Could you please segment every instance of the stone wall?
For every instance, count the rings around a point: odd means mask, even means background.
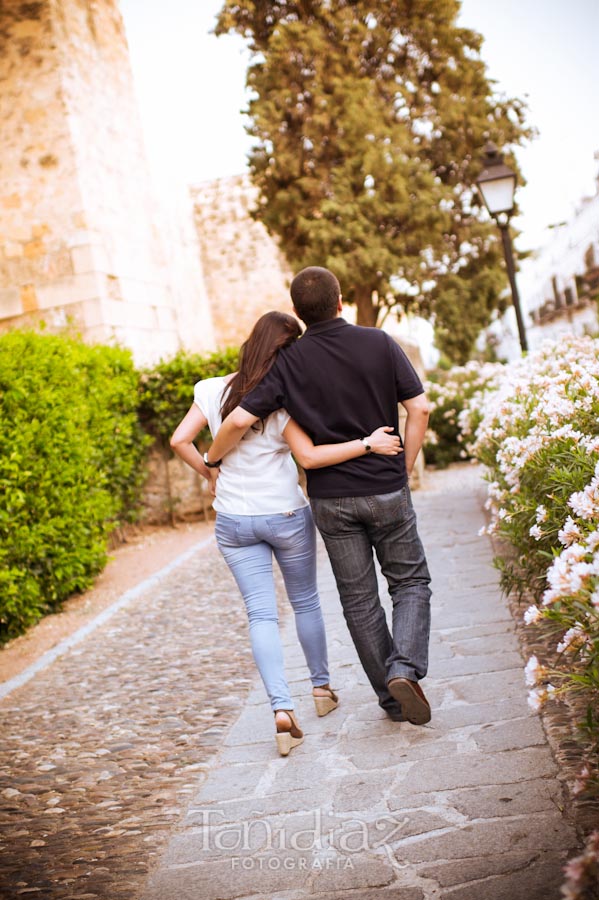
[[[0,329],[45,321],[51,330],[63,328],[69,320],[90,340],[116,340],[130,347],[139,363],[172,353],[183,344],[194,350],[214,347],[214,339],[195,240],[180,211],[176,220],[159,207],[150,180],[142,139],[123,25],[116,0],[45,0],[28,3],[6,0],[0,7],[0,117],[3,123],[3,144],[0,160]]]
[[[220,179],[193,187],[192,191],[202,267],[213,320],[216,341],[219,346],[237,345],[243,341],[260,315],[271,310],[292,311],[289,290],[292,275],[279,248],[262,223],[252,220],[250,211],[255,201],[256,192],[247,175]]]
[[[142,522],[149,524],[172,524],[179,521],[213,518],[212,499],[208,491],[207,482],[178,457],[155,446],[148,455],[147,476],[142,497]]]

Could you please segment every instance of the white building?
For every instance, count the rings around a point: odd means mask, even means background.
[[[550,239],[530,257],[521,262],[517,280],[529,349],[534,350],[547,338],[554,339],[564,333],[584,334],[598,330],[597,305],[599,298],[599,176],[595,195],[582,200],[571,219],[552,228]],[[520,353],[514,308],[510,307],[503,318],[488,329],[497,343],[497,353],[500,358],[513,359]]]

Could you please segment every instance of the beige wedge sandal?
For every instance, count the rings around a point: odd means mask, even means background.
[[[302,743],[304,739],[303,733],[299,727],[293,711],[289,710],[275,710],[276,739],[277,747],[281,756],[286,756],[295,747]],[[282,721],[283,713],[288,721]],[[276,719],[279,715],[279,720]]]
[[[313,698],[317,715],[321,717],[326,715],[338,707],[339,699],[337,695],[328,684],[313,688]],[[326,691],[326,694],[314,694],[315,690]]]

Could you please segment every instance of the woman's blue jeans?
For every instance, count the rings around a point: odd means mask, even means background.
[[[215,533],[218,546],[235,579],[243,597],[248,614],[252,652],[273,710],[294,708],[284,670],[283,650],[280,638],[272,561],[273,552],[280,567],[289,599],[294,612],[297,634],[307,662],[313,687],[329,683],[326,638],[316,579],[316,533],[309,506],[286,513],[271,515],[234,515],[217,513]]]

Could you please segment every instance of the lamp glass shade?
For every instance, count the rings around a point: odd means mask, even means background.
[[[514,195],[516,183],[516,177],[514,173],[501,175],[497,178],[479,179],[477,185],[483,200],[488,210],[491,215],[497,215],[501,213],[511,213],[514,205]]]

